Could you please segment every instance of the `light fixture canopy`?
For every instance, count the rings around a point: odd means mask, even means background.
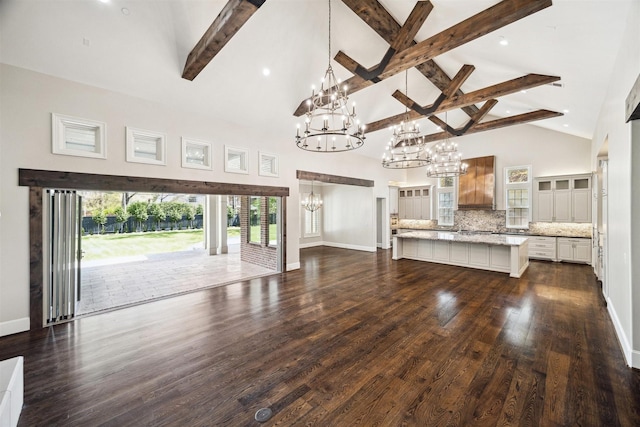
[[[311,185],[312,185],[311,193],[304,199],[301,202],[302,207],[310,212],[314,212],[318,210],[322,207],[323,203],[322,199],[319,195],[314,193],[313,188],[313,180]]]
[[[303,130],[298,123],[296,137],[296,145],[303,150],[315,152],[338,152],[354,150],[363,146],[365,137],[364,124],[360,124],[356,117],[355,102],[351,107],[351,111],[348,105],[347,86],[342,84],[335,76],[331,64],[331,0],[329,0],[329,50],[329,61],[327,69],[321,83],[320,89],[317,93],[313,85],[311,97],[307,100],[308,110],[305,114],[305,120]]]

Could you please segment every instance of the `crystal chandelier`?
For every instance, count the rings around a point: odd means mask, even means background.
[[[314,193],[313,188],[313,180],[312,182],[312,187],[311,192],[308,197],[301,201],[301,204],[303,208],[311,212],[314,212],[318,210],[323,206],[323,202],[320,196]]]
[[[427,150],[430,161],[427,166],[426,177],[453,177],[466,174],[468,165],[461,161],[462,153],[457,152],[457,144],[450,141],[448,137],[445,140],[435,145],[432,153],[430,149]],[[446,129],[447,118],[445,112],[445,127]]]
[[[364,126],[356,119],[355,102],[350,112],[347,103],[347,85],[341,86],[341,81],[336,78],[331,66],[331,0],[329,0],[329,64],[321,84],[320,90],[316,93],[315,89],[312,85],[311,98],[307,100],[308,110],[305,114],[304,131],[301,130],[300,124],[298,124],[296,136],[296,145],[303,150],[317,152],[337,152],[354,150],[364,145]]]
[[[430,162],[429,154],[425,149],[424,139],[420,136],[419,125],[414,122],[408,123],[408,109],[405,105],[405,116],[407,121],[402,121],[399,126],[392,127],[393,135],[387,146],[386,151],[383,155],[382,164],[384,168],[411,168],[425,166]],[[408,96],[407,72],[405,70],[405,94]]]

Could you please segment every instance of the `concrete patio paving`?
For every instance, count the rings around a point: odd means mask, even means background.
[[[76,314],[81,315],[139,303],[210,287],[219,286],[255,277],[274,274],[275,270],[240,261],[239,245],[229,245],[229,254],[210,256],[201,248],[178,252],[130,257],[88,262],[83,262],[81,273],[81,300]]]

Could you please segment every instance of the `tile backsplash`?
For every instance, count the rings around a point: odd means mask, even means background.
[[[438,226],[437,220],[422,220],[400,219],[396,228],[403,229],[416,229],[427,230],[431,229],[462,230],[467,230],[491,232],[498,233],[513,232],[518,230],[506,229],[506,211],[502,210],[460,210],[454,212],[454,226]],[[583,237],[590,238],[592,234],[592,225],[588,223],[559,223],[531,222],[528,230],[524,230],[524,234],[548,236],[575,237]]]

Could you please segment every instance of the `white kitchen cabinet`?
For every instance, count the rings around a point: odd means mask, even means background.
[[[529,258],[541,259],[545,259],[554,261],[558,258],[556,256],[557,250],[556,241],[556,237],[536,236],[525,236],[529,238],[528,252]]]
[[[557,237],[557,257],[559,261],[580,262],[591,264],[591,239],[585,238],[573,238]]]
[[[450,261],[451,261],[457,264],[468,264],[469,260],[468,253],[468,244],[459,242],[450,242]]]
[[[400,219],[407,219],[428,220],[432,219],[431,204],[431,186],[427,186],[423,187],[404,187],[398,189],[398,214]]]
[[[399,191],[398,187],[393,186],[389,186],[389,206],[390,214],[392,215],[396,215],[398,214],[399,206],[399,201],[398,199]]]
[[[535,179],[534,192],[533,222],[570,222],[587,223],[591,222],[591,174],[548,177],[539,177]]]
[[[489,245],[483,244],[474,244],[469,246],[469,255],[468,253],[469,261],[468,259],[469,264],[473,266],[488,267],[490,264],[489,260],[490,254]]]

